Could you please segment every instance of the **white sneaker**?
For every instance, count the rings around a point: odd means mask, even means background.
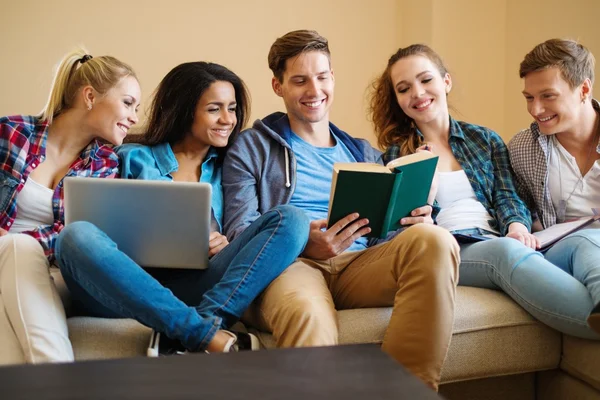
[[[230,338],[224,347],[223,352],[254,351],[261,349],[260,348],[260,344],[258,338],[254,335],[249,333],[243,332],[235,332],[224,330],[221,332],[224,332],[230,336]]]
[[[177,340],[171,339],[157,331],[153,330],[150,339],[149,345],[147,349],[147,357],[154,357],[174,355],[183,355],[188,353],[184,346]]]

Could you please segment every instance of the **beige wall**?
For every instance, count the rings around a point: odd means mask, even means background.
[[[306,28],[315,29],[329,39],[336,80],[336,97],[332,117],[340,126],[357,136],[368,137],[371,131],[363,106],[365,89],[370,79],[378,73],[397,41],[396,0],[379,0],[367,2],[360,0],[305,0],[298,2],[283,0],[230,0],[225,2],[200,0],[138,1],[106,0],[102,1],[74,0],[40,1],[36,0],[0,0],[2,19],[0,26],[0,53],[3,59],[0,69],[0,115],[38,112],[44,105],[51,80],[53,67],[63,54],[78,44],[85,44],[93,55],[111,54],[131,64],[137,70],[142,86],[144,103],[164,75],[178,63],[195,60],[214,61],[225,65],[240,75],[250,88],[253,100],[253,119],[283,108],[281,100],[273,94],[270,84],[271,74],[266,61],[269,48],[275,39],[290,30]]]
[[[78,44],[85,44],[94,55],[111,54],[131,64],[138,71],[144,95],[144,103],[165,73],[179,63],[192,60],[204,60],[222,63],[240,75],[250,87],[253,99],[253,119],[282,108],[282,102],[272,92],[266,58],[269,47],[276,38],[288,31],[303,28],[316,29],[330,39],[336,82],[336,97],[331,120],[354,135],[374,140],[371,127],[366,117],[366,90],[370,82],[385,66],[387,59],[398,47],[417,42],[427,43],[442,55],[453,75],[454,88],[450,98],[457,118],[491,127],[507,139],[530,122],[521,93],[522,83],[517,74],[518,65],[524,54],[536,44],[551,37],[569,37],[579,39],[600,57],[600,27],[596,20],[600,14],[600,0],[477,0],[304,0],[300,2],[288,0],[232,0],[221,2],[200,0],[142,1],[123,1],[59,0],[48,2],[33,0],[0,0],[0,10],[3,22],[0,26],[0,51],[4,61],[0,67],[0,115],[38,112],[45,102],[54,66],[63,54]]]
[[[505,138],[511,137],[521,129],[528,127],[531,122],[531,118],[526,110],[526,103],[521,93],[524,84],[518,75],[519,66],[524,56],[528,52],[537,44],[551,38],[568,38],[578,40],[588,48],[595,56],[597,60],[596,75],[600,75],[600,0],[570,0],[569,2],[562,0],[509,0],[507,6],[507,23],[506,40],[506,71],[505,80],[506,84],[504,96],[505,106]],[[594,98],[600,96],[600,85],[597,78],[594,87]]]

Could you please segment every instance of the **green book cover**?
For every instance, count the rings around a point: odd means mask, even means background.
[[[432,182],[437,164],[438,156],[430,158],[401,166],[394,169],[396,173],[401,173],[402,178],[398,183],[397,194],[390,199],[390,207],[389,211],[390,217],[390,224],[387,231],[397,230],[402,227],[399,222],[400,219],[410,215],[411,211],[419,207],[426,205]]]
[[[401,163],[409,161],[410,163],[391,169],[377,164],[363,163],[335,163],[334,168],[328,222],[328,228],[341,219],[352,213],[358,212],[360,217],[369,219],[370,234],[365,236],[384,238],[389,231],[400,228],[399,220],[409,215],[412,210],[426,204],[438,157],[428,154],[417,156],[417,154],[395,160]]]

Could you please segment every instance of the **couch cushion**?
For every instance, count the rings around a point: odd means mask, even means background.
[[[544,400],[598,400],[600,397],[600,392],[593,387],[582,381],[559,370],[537,372],[537,399]]]
[[[465,287],[458,287],[453,337],[442,375],[442,381],[448,382],[494,376],[499,376],[540,370],[557,368],[560,360],[561,348],[561,334],[537,321],[505,294],[499,291]]]
[[[558,367],[561,349],[561,334],[538,322],[502,292],[478,288],[458,287],[453,337],[442,375],[442,382],[450,382],[527,372]],[[343,310],[338,312],[340,331],[339,344],[360,343],[381,343],[391,314],[391,308]],[[265,347],[274,347],[275,343],[270,333],[255,332]]]
[[[560,366],[563,370],[580,379],[599,390],[600,390],[600,341],[588,340],[565,335],[563,337],[563,357]]]
[[[122,358],[138,356],[145,356],[151,333],[151,329],[131,319],[111,319],[88,317],[73,317],[68,319],[69,336],[72,343],[76,360],[104,359],[113,358]]]

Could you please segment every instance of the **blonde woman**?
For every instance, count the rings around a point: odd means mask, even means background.
[[[121,144],[129,129],[138,122],[137,113],[140,96],[140,87],[134,71],[126,64],[110,56],[93,57],[82,49],[66,55],[58,67],[47,103],[39,116],[15,115],[0,118],[0,364],[59,362],[73,361],[73,352],[68,336],[65,312],[49,271],[54,261],[54,248],[56,239],[63,226],[63,179],[67,176],[108,177],[116,175],[119,159],[111,148],[101,143],[98,139],[117,145]]]

